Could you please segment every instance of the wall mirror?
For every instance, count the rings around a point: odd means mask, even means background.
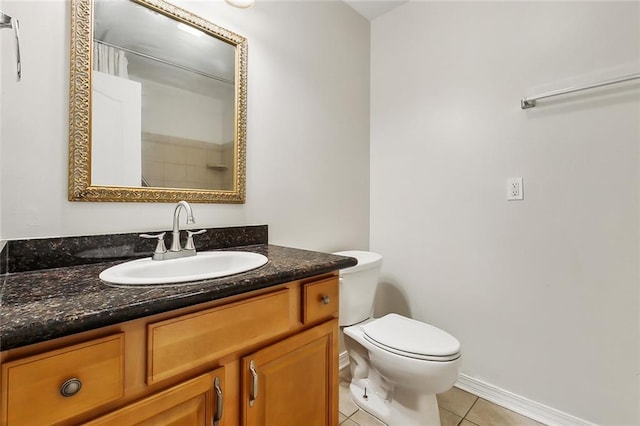
[[[247,54],[247,39],[162,0],[72,0],[71,41],[69,176],[69,201],[115,201],[174,202],[182,199],[195,202],[244,203],[245,197]]]

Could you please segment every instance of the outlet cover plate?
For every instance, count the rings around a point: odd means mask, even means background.
[[[524,200],[523,187],[523,177],[517,177],[515,178],[509,178],[507,181],[507,200],[511,201],[518,200]]]

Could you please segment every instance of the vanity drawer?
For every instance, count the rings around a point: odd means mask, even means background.
[[[116,335],[9,362],[2,366],[3,414],[3,425],[45,424],[53,424],[75,416],[122,397],[124,390],[124,333]],[[67,391],[71,395],[63,396],[65,382]],[[74,379],[78,382],[68,382]],[[81,385],[78,390],[76,384]]]
[[[151,384],[215,361],[223,356],[284,333],[290,330],[292,326],[290,318],[290,297],[288,288],[265,295],[148,325],[148,343],[147,382]]]
[[[303,285],[302,321],[306,324],[323,319],[337,317],[339,309],[339,284],[338,277],[333,277],[324,280]]]

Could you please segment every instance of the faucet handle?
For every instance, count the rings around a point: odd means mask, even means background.
[[[193,237],[195,235],[199,235],[204,233],[208,231],[205,229],[200,229],[202,230],[194,231],[186,230],[187,234],[187,241],[185,245],[185,250],[195,250],[195,247]]]
[[[154,254],[163,254],[167,252],[167,250],[164,241],[164,237],[166,233],[167,232],[161,232],[163,233],[155,234],[140,234],[139,236],[142,238],[148,239],[152,239],[157,238],[157,244],[155,249]]]

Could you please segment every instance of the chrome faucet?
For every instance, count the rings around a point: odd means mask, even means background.
[[[186,224],[194,224],[195,222],[192,210],[190,205],[185,201],[180,201],[177,205],[174,211],[173,220],[172,243],[170,249],[171,252],[180,252],[182,249],[180,241],[179,216],[180,212],[183,207],[186,212],[187,216]]]
[[[171,248],[167,251],[164,241],[165,232],[158,234],[139,234],[143,238],[157,238],[158,242],[152,258],[154,260],[164,260],[192,256],[196,256],[196,251],[193,236],[205,233],[206,229],[195,231],[186,230],[188,237],[184,248],[181,247],[180,239],[179,216],[182,209],[186,210],[187,218],[186,224],[194,224],[195,221],[191,207],[186,201],[180,201],[177,205],[174,211],[173,222],[172,239]]]

